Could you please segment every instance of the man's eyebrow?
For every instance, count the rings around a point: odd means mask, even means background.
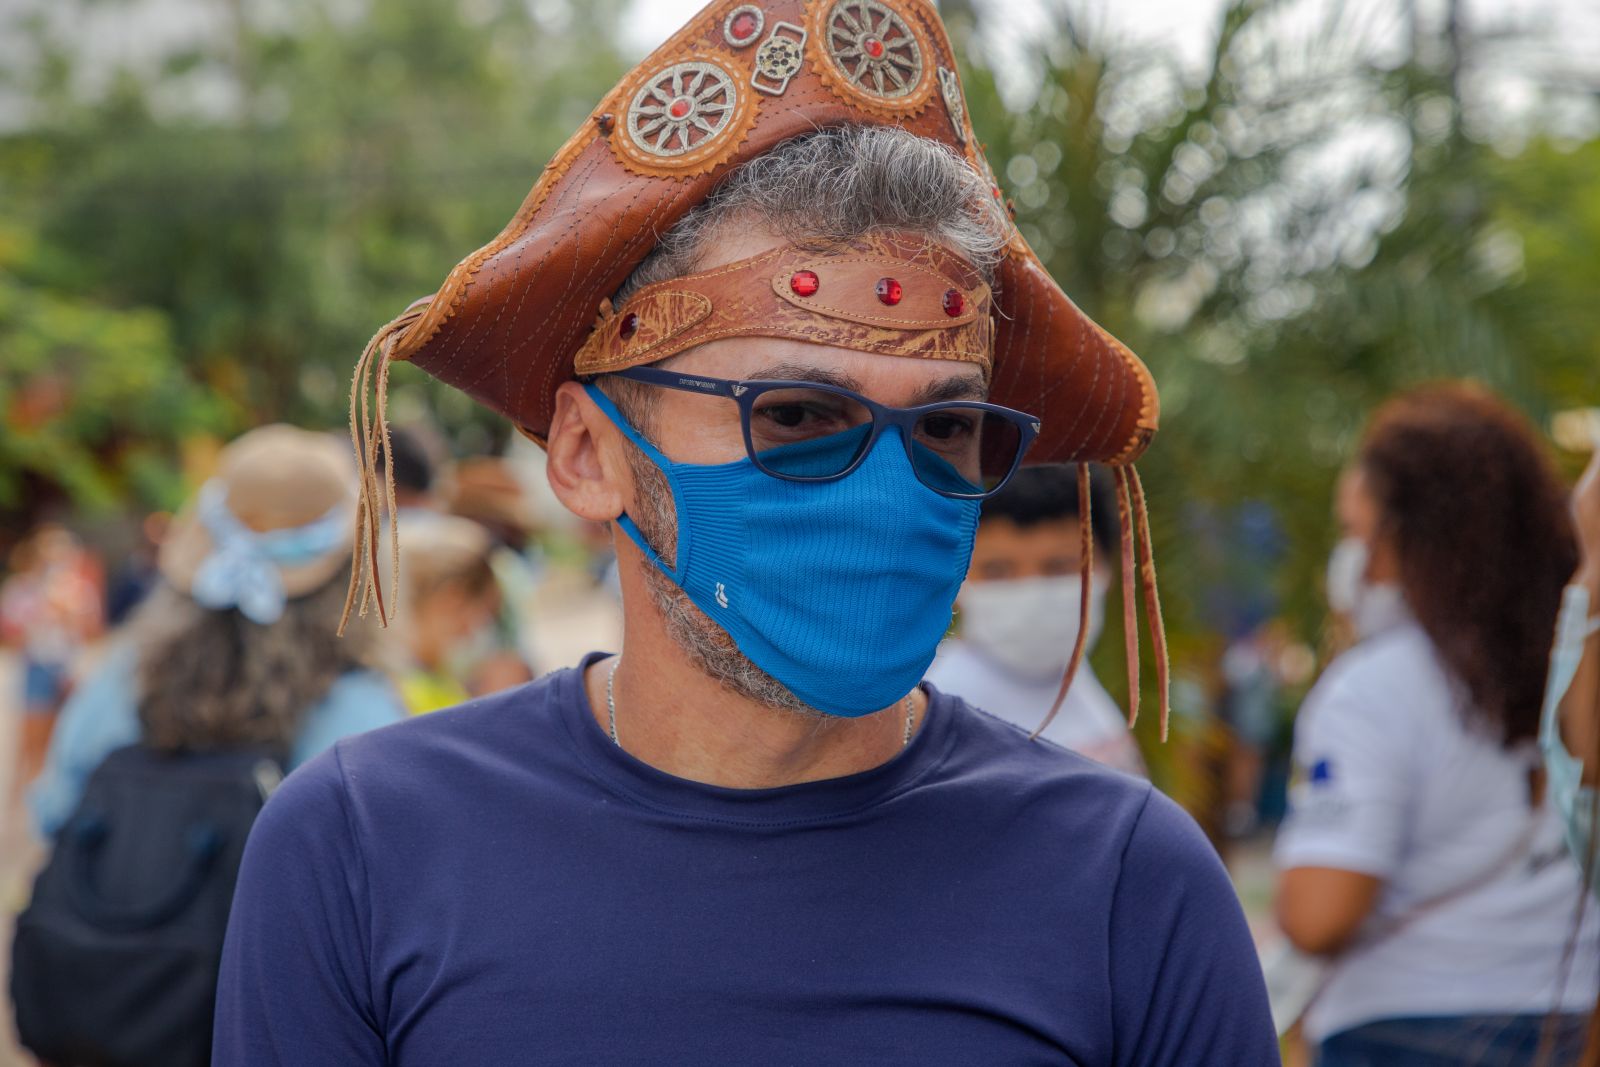
[[[784,362],[770,365],[749,375],[750,380],[777,380],[798,381],[829,385],[859,393],[864,393],[861,383],[851,376],[801,363]],[[924,386],[912,400],[911,406],[960,400],[986,400],[989,391],[982,375],[956,375]]]
[[[781,362],[764,367],[748,376],[748,380],[758,380],[797,381],[828,385],[858,393],[863,393],[861,383],[851,376],[801,363]]]
[[[921,390],[911,406],[933,403],[962,400],[986,400],[988,395],[987,386],[982,376],[961,375],[930,383]]]

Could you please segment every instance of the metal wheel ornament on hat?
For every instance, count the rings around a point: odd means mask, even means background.
[[[660,157],[680,156],[719,136],[726,129],[735,111],[737,96],[732,77],[718,66],[702,62],[687,62],[674,65],[648,81],[636,94],[627,112],[627,134],[640,151]]]
[[[959,358],[981,363],[991,371],[991,401],[1040,415],[1041,430],[1026,462],[1105,463],[1115,468],[1126,514],[1123,572],[1131,609],[1142,599],[1157,648],[1158,688],[1166,707],[1166,668],[1144,496],[1131,466],[1157,433],[1160,406],[1154,380],[1140,359],[1082,312],[1055,283],[1014,225],[992,291],[961,262],[943,262],[930,276],[914,275],[893,241],[865,248],[873,274],[858,280],[842,261],[794,255],[740,268],[728,281],[742,286],[737,302],[715,284],[687,284],[680,293],[640,290],[617,308],[611,298],[665,230],[706,199],[728,172],[788,139],[843,125],[893,125],[948,146],[988,177],[996,199],[1005,202],[970,123],[948,34],[929,0],[727,0],[709,5],[622,79],[546,166],[522,205],[499,235],[458,263],[438,289],[379,330],[361,357],[352,390],[352,437],[362,472],[350,607],[378,606],[380,515],[392,496],[382,476],[387,439],[386,383],[392,361],[410,362],[504,416],[539,444],[549,430],[557,387],[572,377],[656,362],[722,329],[730,335],[760,335],[762,315],[783,322],[790,335],[848,347],[864,322],[889,311],[873,350],[917,358]],[[848,290],[845,301],[802,296],[789,282],[803,272],[815,274],[823,295]],[[734,316],[732,303],[763,309],[758,316]],[[884,286],[885,301],[872,294],[880,278],[898,283]]]
[[[923,78],[923,58],[916,39],[905,22],[895,12],[876,0],[839,0],[829,11],[826,18],[828,55],[852,85],[887,98],[904,97],[914,91]]]

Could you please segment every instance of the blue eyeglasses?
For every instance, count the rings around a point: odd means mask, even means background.
[[[762,472],[780,479],[799,482],[830,482],[846,477],[860,465],[885,429],[898,428],[912,467],[921,483],[940,495],[960,499],[983,499],[1000,490],[1013,475],[1041,429],[1037,418],[1023,412],[984,402],[956,401],[901,408],[884,406],[848,389],[827,384],[787,380],[726,380],[648,368],[632,368],[611,374],[650,386],[730,398],[739,405],[743,436],[749,458]]]

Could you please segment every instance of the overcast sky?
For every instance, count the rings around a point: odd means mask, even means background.
[[[1205,56],[1215,31],[1216,18],[1227,0],[980,0],[980,6],[1003,12],[1022,34],[1039,24],[1042,11],[1051,4],[1070,3],[1074,11],[1086,12],[1121,38],[1168,47],[1184,64],[1196,64]],[[1467,23],[1479,29],[1512,25],[1541,32],[1558,54],[1549,60],[1595,73],[1600,65],[1600,0],[1465,0]],[[632,51],[641,55],[655,47],[705,5],[699,0],[635,0],[626,35]],[[1309,18],[1338,0],[1290,0],[1288,7],[1305,8]],[[1426,18],[1438,18],[1448,0],[1412,0]],[[1400,11],[1408,0],[1366,0],[1374,7]],[[1403,23],[1398,19],[1389,19],[1397,36]],[[1600,79],[1593,86],[1600,92]]]

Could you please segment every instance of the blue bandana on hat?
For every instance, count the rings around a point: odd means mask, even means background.
[[[256,532],[240,521],[227,504],[227,487],[216,479],[205,484],[198,494],[197,515],[211,537],[212,549],[195,573],[189,594],[204,607],[217,610],[237,608],[252,621],[267,626],[281,619],[287,601],[280,569],[313,562],[342,547],[347,535],[348,514],[345,508],[337,507],[304,526]]]

